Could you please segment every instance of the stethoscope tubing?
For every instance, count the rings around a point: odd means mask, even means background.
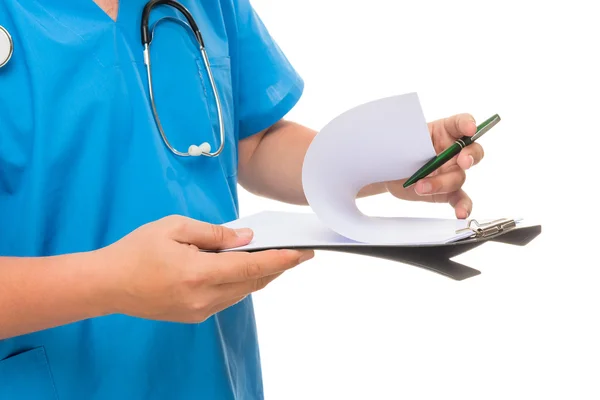
[[[202,155],[210,157],[217,157],[223,150],[225,142],[224,124],[222,112],[222,108],[217,86],[215,82],[206,48],[199,28],[192,15],[187,8],[177,1],[169,0],[152,0],[146,4],[142,12],[141,33],[142,44],[144,48],[144,62],[146,66],[149,88],[150,101],[153,113],[158,129],[163,140],[169,149],[175,154],[182,157]],[[174,148],[170,143],[165,133],[159,118],[156,106],[153,88],[150,55],[150,46],[154,33],[149,26],[150,13],[157,5],[165,5],[173,7],[182,13],[186,19],[198,43],[204,65],[205,66],[217,107],[218,118],[220,137],[220,144],[218,149],[214,152],[206,151],[202,149],[209,145],[206,143],[200,146],[190,146],[187,152],[182,152]]]

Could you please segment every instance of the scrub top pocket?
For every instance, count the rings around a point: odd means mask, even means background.
[[[37,347],[0,361],[0,399],[25,399],[48,400],[58,400],[54,386],[45,351],[43,347]]]

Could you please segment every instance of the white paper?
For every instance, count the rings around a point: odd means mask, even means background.
[[[417,95],[412,93],[404,95],[385,98],[361,105],[342,114],[329,123],[316,137],[307,152],[303,167],[303,187],[310,206],[323,223],[339,234],[355,241],[373,243],[404,243],[418,233],[413,231],[420,226],[402,218],[376,218],[364,215],[356,206],[356,196],[363,187],[373,183],[407,178],[435,155],[429,131]]]
[[[257,250],[269,248],[279,248],[302,247],[313,248],[333,246],[348,246],[385,245],[385,243],[366,243],[354,241],[335,232],[323,224],[315,213],[271,212],[263,212],[228,223],[224,225],[233,228],[251,228],[254,232],[254,239],[249,245],[236,248],[236,250]],[[397,240],[393,245],[422,245],[446,243],[471,236],[470,232],[455,234],[456,230],[466,227],[467,222],[463,220],[449,219],[412,219],[408,218],[402,222],[406,225],[403,230],[408,233],[403,240]]]
[[[307,151],[303,166],[302,182],[312,213],[265,212],[225,224],[234,228],[247,227],[254,230],[254,241],[243,249],[257,249],[273,247],[347,245],[421,245],[446,243],[468,237],[470,233],[455,233],[468,225],[466,220],[400,217],[391,217],[363,214],[356,205],[356,196],[363,187],[373,183],[407,178],[435,155],[429,131],[417,95],[411,93],[381,99],[358,106],[340,115],[328,124],[319,132]]]

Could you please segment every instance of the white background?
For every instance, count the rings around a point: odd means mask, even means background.
[[[468,111],[480,122],[498,112],[503,121],[480,141],[487,153],[484,161],[470,172],[465,187],[475,204],[473,217],[490,218],[518,215],[543,225],[543,234],[525,248],[490,243],[455,259],[482,271],[480,276],[459,282],[411,266],[366,257],[319,252],[313,260],[287,273],[255,296],[267,399],[600,399],[600,332],[599,245],[598,187],[600,92],[600,28],[592,1],[438,1],[253,0],[254,5],[270,31],[306,81],[305,97],[287,117],[317,130],[344,110],[379,97],[417,91],[428,121]],[[454,217],[451,206],[404,202],[384,195],[359,202],[367,214]],[[297,208],[258,198],[241,191],[241,216],[265,210],[293,210]]]

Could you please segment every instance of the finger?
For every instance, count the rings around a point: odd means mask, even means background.
[[[472,115],[464,113],[447,118],[443,120],[446,133],[455,139],[459,139],[463,136],[473,136],[476,132],[477,128],[475,120]]]
[[[276,279],[280,277],[284,272],[280,272],[272,275],[262,277],[258,279],[250,281],[228,283],[218,286],[218,290],[220,291],[220,297],[229,299],[232,298],[237,298],[242,296],[246,296],[252,293],[260,291]]]
[[[215,254],[209,255],[214,257],[214,262],[208,265],[215,265],[208,273],[212,276],[211,282],[215,284],[223,284],[237,282],[252,281],[288,270],[313,257],[315,252],[307,250],[303,251],[297,250],[269,250],[252,253],[242,252],[234,252]],[[207,273],[205,269],[198,273]]]
[[[466,172],[457,165],[453,165],[446,170],[445,172],[422,179],[415,184],[415,191],[418,195],[422,196],[449,193],[459,190],[463,185],[466,179]]]
[[[466,170],[479,163],[483,159],[484,155],[484,151],[482,146],[478,143],[474,143],[469,146],[465,147],[459,154],[457,159],[457,163],[462,169]]]
[[[473,203],[469,196],[462,190],[459,190],[455,192],[448,195],[448,201],[450,205],[454,208],[456,217],[460,219],[467,219],[472,212]]]
[[[246,245],[252,240],[253,232],[249,229],[240,229],[236,230],[219,225],[211,224],[183,216],[171,216],[164,218],[162,222],[166,225],[169,234],[172,239],[182,243],[194,245],[200,249],[209,250],[219,250],[238,247]]]

